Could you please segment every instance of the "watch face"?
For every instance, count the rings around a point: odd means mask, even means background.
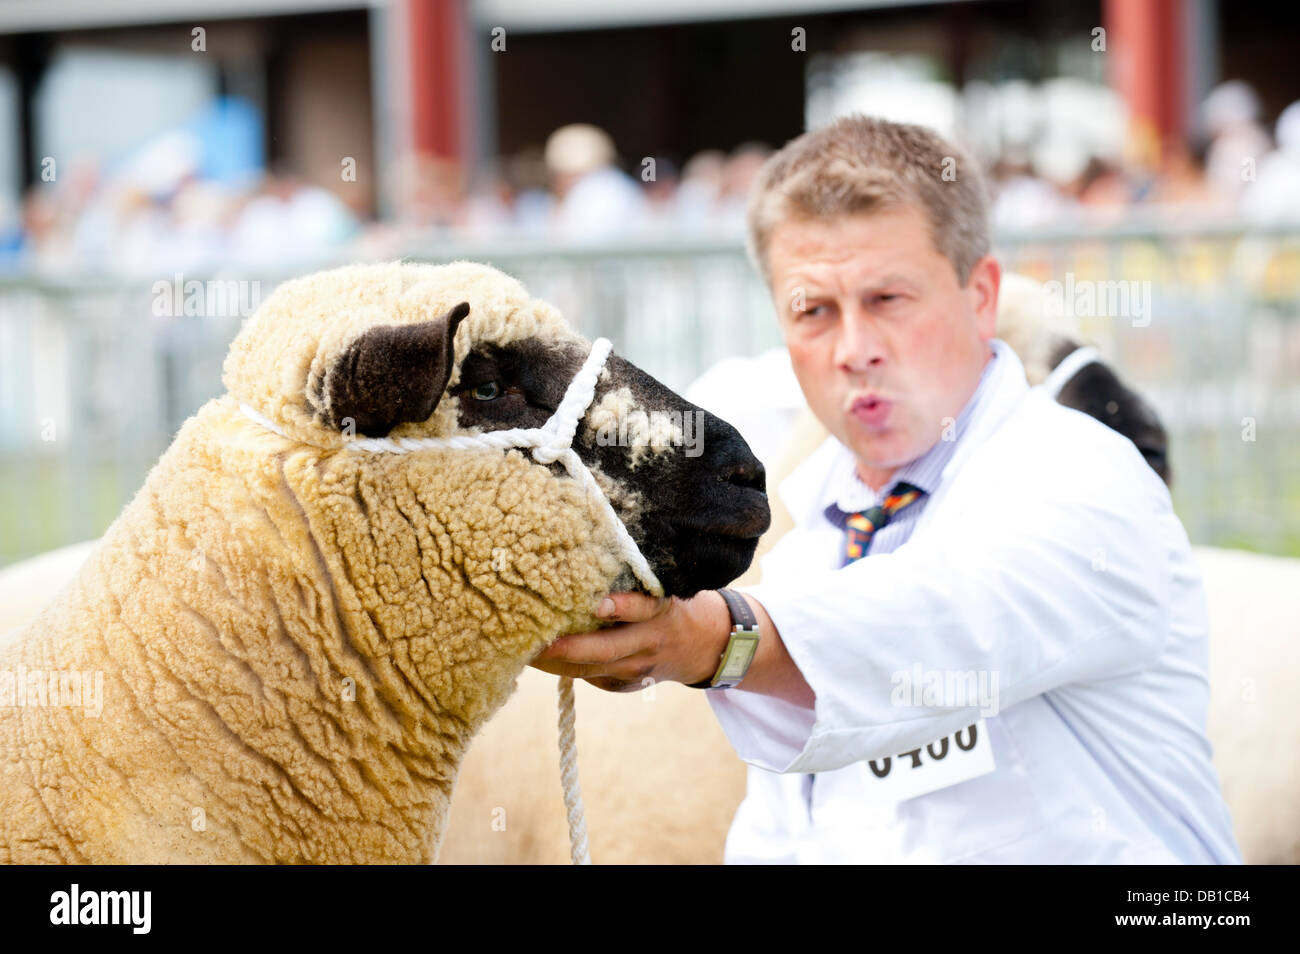
[[[734,634],[728,646],[726,658],[722,667],[718,682],[736,683],[744,676],[754,656],[758,641],[758,636]]]

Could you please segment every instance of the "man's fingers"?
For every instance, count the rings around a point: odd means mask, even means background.
[[[549,660],[535,660],[528,665],[541,671],[560,676],[582,679],[600,688],[612,691],[636,691],[653,683],[653,667],[624,662],[613,666],[581,664]]]
[[[607,665],[634,654],[642,648],[641,642],[635,634],[621,633],[618,627],[610,630],[562,636],[535,658],[541,661],[552,661],[583,665]]]
[[[650,679],[636,680],[623,680],[610,677],[592,677],[585,680],[589,684],[608,692],[625,693],[641,691],[654,682]]]
[[[567,676],[578,679],[588,679],[604,672],[600,667],[538,659],[529,664],[534,668],[557,676]]]
[[[670,597],[655,597],[635,592],[610,593],[599,603],[594,612],[598,618],[614,621],[635,622],[647,620],[656,616],[666,608],[670,601]]]

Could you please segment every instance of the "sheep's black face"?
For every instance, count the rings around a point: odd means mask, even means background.
[[[590,467],[669,595],[684,596],[726,585],[749,568],[760,536],[770,523],[763,468],[735,428],[685,400],[625,360],[611,354],[572,447]],[[462,362],[459,383],[449,392],[458,398],[459,424],[488,430],[542,426],[557,408],[569,384],[588,356],[584,346],[530,339],[503,346],[479,345]]]
[[[1154,410],[1141,396],[1124,385],[1110,368],[1100,363],[1092,363],[1085,366],[1063,387],[1057,397],[1058,403],[1088,414],[1131,440],[1152,468],[1167,485],[1171,484],[1172,475],[1168,459],[1168,436]],[[1075,346],[1071,344],[1062,348],[1060,353],[1052,356],[1058,364]]]

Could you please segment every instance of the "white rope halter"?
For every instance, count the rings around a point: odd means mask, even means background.
[[[588,495],[600,501],[606,521],[613,532],[622,558],[651,596],[663,596],[662,586],[617,513],[604,495],[591,472],[572,447],[578,425],[594,398],[597,380],[613,347],[609,339],[597,338],[585,362],[570,383],[555,413],[540,427],[492,431],[477,435],[460,435],[444,438],[366,438],[347,440],[344,446],[345,451],[404,454],[436,449],[455,450],[529,448],[538,464],[562,463],[571,478],[581,483]],[[574,864],[591,864],[585,826],[585,815],[578,777],[574,731],[574,694],[572,677],[559,677],[559,737],[562,785],[570,831],[571,855]],[[294,440],[273,422],[241,400],[240,410],[254,422],[289,440]]]
[[[1102,360],[1100,353],[1093,346],[1082,346],[1069,353],[1049,374],[1040,385],[1054,400],[1067,383],[1074,378],[1085,366]]]

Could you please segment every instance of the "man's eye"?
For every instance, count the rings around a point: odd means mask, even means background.
[[[489,401],[498,397],[501,393],[501,389],[497,382],[491,381],[474,387],[470,392],[471,396],[476,400],[485,401]]]

